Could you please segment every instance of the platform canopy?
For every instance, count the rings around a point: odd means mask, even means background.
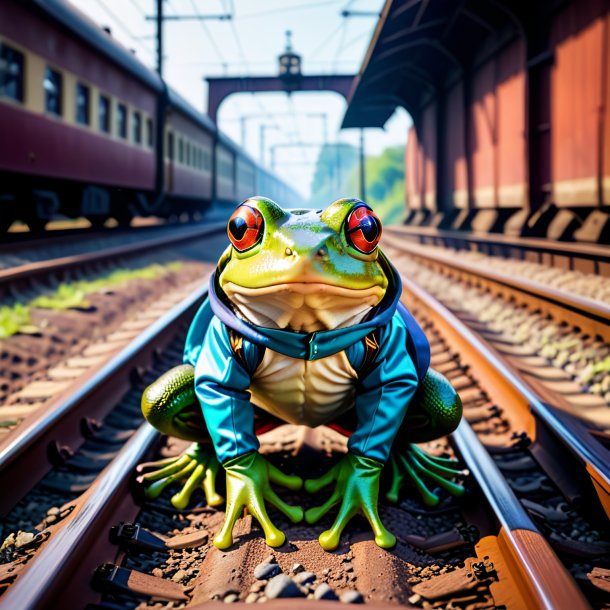
[[[476,62],[480,54],[491,54],[512,38],[523,33],[522,26],[527,9],[523,3],[497,0],[387,0],[359,72],[354,81],[348,100],[349,104],[343,122],[343,127],[382,127],[398,106],[402,106],[416,119],[419,110],[435,97],[444,85],[462,77],[465,70]]]

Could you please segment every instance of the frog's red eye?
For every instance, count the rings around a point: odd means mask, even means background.
[[[346,235],[348,243],[361,253],[370,254],[374,251],[381,237],[382,231],[382,226],[379,219],[368,206],[361,204],[356,207],[350,212],[345,225]]]
[[[255,208],[245,205],[240,205],[235,211],[231,217],[228,224],[228,235],[234,247],[240,252],[245,251],[257,244],[262,237],[264,230],[264,220],[262,214]]]

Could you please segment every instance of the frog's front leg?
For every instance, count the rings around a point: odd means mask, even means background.
[[[188,505],[192,494],[200,486],[204,491],[208,505],[215,506],[224,503],[224,498],[217,493],[215,484],[220,465],[217,459],[194,389],[194,368],[190,365],[180,365],[165,373],[145,390],[142,397],[142,411],[147,421],[162,433],[185,440],[194,441],[192,445],[179,456],[155,462],[140,464],[137,470],[142,473],[138,480],[146,485],[145,496],[150,499],[158,497],[167,486],[174,482],[184,482],[182,489],[172,497],[171,502],[176,508],[183,509]]]
[[[418,491],[424,503],[429,506],[436,506],[440,498],[430,489],[429,484],[437,485],[455,496],[462,496],[465,488],[454,480],[464,476],[468,472],[458,469],[456,460],[431,456],[415,444],[430,441],[447,435],[454,431],[459,424],[462,413],[461,400],[447,379],[433,369],[429,369],[421,383],[417,393],[414,397],[393,444],[389,464],[391,471],[390,487],[386,495],[386,499],[393,502],[398,502],[400,490],[407,481],[411,481]]]
[[[303,511],[301,507],[291,506],[284,502],[272,488],[271,483],[282,485],[289,490],[299,490],[303,484],[301,478],[295,475],[286,475],[270,463],[256,451],[252,451],[222,463],[227,475],[227,496],[226,517],[221,529],[214,539],[214,545],[220,549],[228,549],[233,543],[232,531],[237,520],[242,514],[244,507],[255,517],[264,531],[266,544],[273,547],[281,546],[285,541],[285,534],[274,525],[266,510],[266,503],[270,503],[282,512],[295,524],[303,519]]]
[[[337,548],[343,530],[354,515],[360,514],[368,520],[373,530],[376,544],[383,548],[392,548],[396,543],[396,537],[385,528],[380,519],[377,506],[378,502],[380,475],[384,465],[374,459],[348,452],[335,466],[319,479],[305,481],[305,489],[310,493],[315,493],[327,486],[334,484],[334,489],[329,499],[321,506],[307,510],[304,519],[311,524],[315,523],[337,504],[341,504],[338,514],[331,528],[322,533],[319,538],[320,545],[329,552]]]

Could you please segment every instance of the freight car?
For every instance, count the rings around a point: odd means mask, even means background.
[[[569,0],[537,2],[510,0],[447,2],[440,0],[386,0],[380,21],[368,51],[342,127],[382,126],[399,104],[414,118],[406,149],[406,194],[409,224],[430,226],[452,230],[501,233],[516,236],[610,243],[610,5],[607,0]]]
[[[0,4],[0,231],[5,231],[16,218],[38,231],[50,220],[60,216],[87,218],[93,225],[101,225],[110,217],[125,225],[135,216],[157,215],[166,218],[196,218],[214,202],[227,205],[257,193],[299,205],[299,195],[260,166],[217,128],[208,117],[198,112],[128,50],[121,46],[105,31],[64,0],[3,0]]]

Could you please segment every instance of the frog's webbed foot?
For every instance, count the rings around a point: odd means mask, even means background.
[[[223,464],[227,477],[227,502],[225,522],[214,539],[214,545],[220,549],[228,549],[233,543],[232,531],[237,520],[242,514],[245,507],[261,525],[265,536],[265,541],[269,546],[276,547],[283,545],[286,539],[285,534],[274,525],[266,511],[266,503],[272,504],[295,524],[303,519],[303,509],[297,506],[291,506],[284,502],[272,488],[271,483],[277,484],[291,490],[299,490],[302,486],[302,479],[295,475],[287,475],[274,466],[255,450],[232,459]]]
[[[216,492],[216,479],[220,466],[212,445],[193,443],[188,449],[178,456],[154,462],[145,463],[138,465],[138,472],[149,471],[139,476],[137,480],[145,485],[145,498],[150,499],[156,499],[166,487],[175,482],[184,482],[182,489],[171,497],[171,504],[178,509],[186,508],[194,491],[199,488],[203,488],[208,506],[217,506],[223,504],[224,498]]]
[[[306,492],[315,493],[335,482],[335,487],[329,499],[321,506],[309,509],[305,514],[306,523],[314,524],[336,505],[340,504],[339,512],[331,528],[323,532],[319,538],[320,545],[329,552],[337,548],[340,542],[340,537],[347,523],[357,514],[363,515],[369,522],[374,532],[376,544],[383,548],[392,548],[396,543],[396,537],[385,528],[380,519],[378,512],[379,479],[383,464],[373,459],[349,453],[319,479],[305,481]]]
[[[389,502],[398,502],[400,490],[408,480],[413,484],[419,493],[425,505],[432,507],[437,505],[441,499],[429,488],[430,482],[444,489],[453,496],[458,497],[463,495],[465,491],[463,486],[453,480],[468,476],[468,471],[459,469],[456,460],[432,456],[416,445],[409,443],[403,448],[394,448],[390,457],[391,479],[390,487],[385,496]]]

